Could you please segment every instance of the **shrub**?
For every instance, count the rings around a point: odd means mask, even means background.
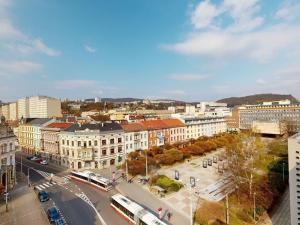
[[[160,186],[160,187],[165,189],[166,191],[170,193],[171,192],[175,192],[179,191],[182,186],[182,184],[174,180],[169,178],[169,177],[163,175],[159,175],[158,177],[153,179],[154,182],[156,178],[156,180],[155,185]]]
[[[237,211],[236,215],[237,217],[238,218],[243,221],[247,223],[251,223],[252,221],[252,219],[248,213],[245,209],[244,209]]]

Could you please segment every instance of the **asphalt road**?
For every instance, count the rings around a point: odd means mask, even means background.
[[[128,225],[129,223],[125,220],[110,207],[110,196],[118,192],[113,190],[108,192],[105,192],[83,183],[72,180],[63,185],[54,185],[44,190],[50,194],[51,202],[43,203],[45,210],[54,205],[60,210],[68,225],[103,225],[100,221],[92,207],[76,195],[80,194],[85,194],[93,204],[104,220],[107,225]],[[30,183],[37,186],[45,183],[48,181],[37,172],[34,169],[54,174],[58,176],[62,176],[66,175],[64,170],[51,165],[42,165],[26,159],[26,156],[22,155],[23,172],[26,176],[28,173],[28,168],[35,168],[29,170],[30,176]],[[16,154],[17,169],[19,172],[21,167],[20,165],[21,153]]]

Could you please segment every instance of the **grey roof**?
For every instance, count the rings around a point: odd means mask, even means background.
[[[51,118],[36,118],[38,119],[34,119],[29,122],[28,123],[28,124],[35,125],[42,125],[52,120]]]
[[[89,124],[78,125],[80,124],[74,124],[72,125],[68,128],[63,131],[65,131],[69,132],[80,131],[87,130],[85,129],[92,130],[97,130],[101,132],[115,131],[120,130],[122,131],[123,130],[120,124],[113,122],[106,123],[108,122],[105,123]]]

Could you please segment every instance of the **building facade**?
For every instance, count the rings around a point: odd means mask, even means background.
[[[62,165],[76,170],[83,169],[106,168],[112,165],[117,165],[122,164],[124,152],[124,133],[121,125],[113,122],[108,123],[94,124],[82,124],[84,125],[74,124],[59,134],[60,154],[62,158]]]
[[[62,116],[61,109],[61,104],[60,100],[53,98],[45,96],[35,96],[29,98],[29,114],[30,118],[43,118],[60,117]]]
[[[196,139],[202,136],[208,136],[208,137],[221,133],[227,132],[227,125],[225,120],[224,117],[195,117],[191,118],[181,118],[182,122],[186,125],[186,133],[185,135],[186,139]]]
[[[17,100],[18,112],[18,119],[25,118],[30,118],[29,103],[29,97],[25,97]]]
[[[127,124],[121,125],[123,130],[124,130],[125,148],[125,153],[129,153],[138,150],[147,150],[148,148],[148,132],[141,124],[137,123],[129,123],[131,124]]]
[[[289,179],[290,199],[290,208],[291,220],[291,224],[300,224],[300,133],[298,133],[288,139],[288,150],[289,172]]]
[[[251,129],[254,121],[258,121],[281,122],[286,122],[288,132],[295,133],[300,131],[300,105],[281,105],[278,104],[274,105],[258,105],[239,107],[240,121],[240,129]]]
[[[60,147],[59,142],[59,133],[65,129],[66,129],[72,125],[71,123],[54,122],[50,124],[45,127],[41,128],[41,145],[42,143],[40,154],[41,152],[42,157],[43,157],[49,161],[59,165],[61,165]]]
[[[55,121],[55,119],[51,119],[45,118],[43,119],[37,119],[29,120],[31,121],[25,123],[21,123],[18,128],[18,133],[17,135],[19,146],[22,150],[30,154],[37,154],[41,151],[42,143],[42,138],[41,129],[51,123]]]
[[[15,147],[16,137],[11,129],[2,122],[1,121],[0,128],[0,194],[7,184],[9,191],[14,186],[15,182],[15,152],[16,148]]]

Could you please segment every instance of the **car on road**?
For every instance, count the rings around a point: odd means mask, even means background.
[[[30,160],[32,161],[35,161],[39,159],[38,157],[34,156],[33,157],[32,156]]]
[[[56,207],[52,207],[48,209],[47,212],[48,218],[51,224],[52,223],[53,223],[58,220],[61,219],[60,214],[59,215],[58,211]]]
[[[29,160],[33,160],[31,159],[35,156],[27,156],[26,159]]]
[[[49,200],[49,194],[48,193],[44,191],[40,191],[39,193],[38,191],[38,197],[40,201],[41,202],[45,202]]]
[[[57,225],[66,225],[66,223],[61,219],[57,220],[56,220],[54,224]]]
[[[47,160],[43,160],[39,162],[41,163],[39,164],[44,165],[48,165],[48,161]]]

